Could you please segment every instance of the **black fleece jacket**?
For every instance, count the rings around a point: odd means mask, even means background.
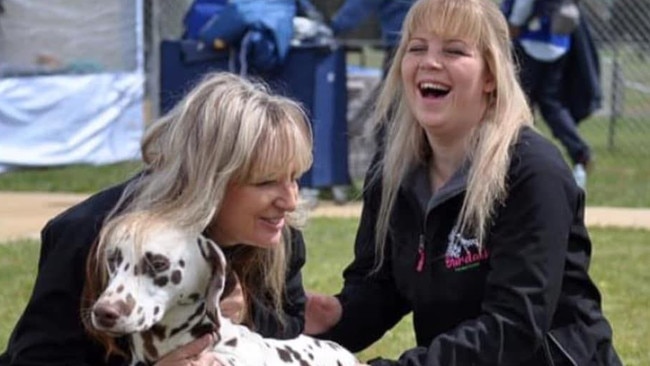
[[[105,350],[87,336],[81,323],[80,300],[85,278],[85,264],[88,253],[99,232],[105,217],[116,204],[126,185],[124,183],[98,193],[64,212],[48,222],[41,234],[42,242],[37,276],[31,297],[9,340],[6,351],[0,357],[0,366],[69,366],[126,365],[120,356],[105,360]],[[300,334],[304,327],[304,305],[306,300],[301,277],[301,269],[305,260],[305,248],[301,233],[295,230],[292,235],[291,251],[292,255],[287,273],[285,311],[288,317],[283,328],[271,311],[264,304],[264,296],[254,299],[254,323],[258,332],[266,336],[281,338],[292,338]]]
[[[378,359],[370,362],[372,366],[401,365],[405,366],[530,365],[621,365],[612,345],[612,330],[601,312],[601,297],[588,274],[591,244],[584,222],[584,192],[577,187],[560,153],[553,145],[531,129],[524,128],[514,149],[507,179],[507,198],[496,210],[487,238],[481,246],[473,237],[455,231],[454,227],[466,190],[466,169],[462,169],[438,192],[432,194],[425,165],[414,167],[399,191],[391,222],[383,267],[377,275],[367,276],[374,263],[374,227],[378,213],[381,187],[373,182],[365,191],[363,211],[355,245],[355,257],[344,273],[344,287],[338,296],[343,305],[343,319],[325,336],[355,351],[363,349],[378,339],[407,313],[412,312],[417,345],[405,351],[397,361]]]

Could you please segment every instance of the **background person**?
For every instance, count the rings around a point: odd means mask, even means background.
[[[404,18],[414,0],[346,0],[331,20],[330,25],[334,35],[338,36],[342,34],[358,27],[372,15],[378,16],[380,26],[381,38],[385,53],[382,69],[384,76],[390,65],[390,61],[399,42],[400,32]]]
[[[300,232],[290,228],[297,203],[297,179],[312,163],[312,140],[310,128],[304,113],[298,104],[287,98],[270,94],[263,86],[226,73],[208,74],[170,113],[148,126],[142,144],[142,154],[145,165],[144,171],[131,180],[100,192],[51,220],[42,231],[42,245],[37,277],[32,295],[10,338],[6,351],[0,358],[0,365],[127,365],[120,352],[128,352],[123,339],[106,338],[97,334],[89,335],[81,320],[88,320],[90,309],[103,283],[84,281],[86,258],[95,255],[92,248],[106,220],[126,212],[144,210],[161,215],[182,225],[191,225],[221,245],[240,280],[241,294],[234,293],[240,306],[222,305],[225,314],[264,335],[279,338],[293,338],[302,332],[305,297],[300,270],[305,261],[305,247]],[[213,365],[214,357],[206,352],[195,358],[212,341],[208,336],[160,360],[158,365]],[[113,351],[110,358],[106,358],[107,350]]]
[[[309,294],[306,311],[306,332],[331,339],[354,351],[362,350],[380,338],[411,311],[417,345],[404,351],[397,361],[378,359],[368,362],[372,365],[621,365],[612,344],[612,329],[602,313],[600,294],[587,272],[592,247],[584,222],[584,191],[578,188],[558,149],[532,128],[532,115],[517,79],[511,55],[507,21],[492,0],[419,0],[413,5],[404,22],[402,38],[380,96],[376,120],[388,124],[386,151],[369,172],[365,185],[363,209],[355,243],[354,260],[344,271],[344,286],[337,296]]]
[[[559,140],[566,150],[574,166],[574,175],[591,168],[592,158],[589,145],[580,135],[577,124],[563,98],[563,81],[568,53],[571,46],[571,34],[554,34],[551,30],[551,18],[549,13],[544,10],[545,1],[527,0],[504,0],[502,6],[510,27],[510,32],[515,44],[516,56],[520,66],[520,77],[523,88],[531,104],[538,107],[541,114],[554,136]],[[577,181],[585,188],[585,180],[578,177]]]
[[[382,64],[382,82],[386,76],[399,43],[402,26],[405,16],[415,0],[346,0],[331,20],[330,26],[335,36],[339,36],[343,33],[350,31],[359,26],[373,14],[378,16],[380,28],[382,45],[384,52],[384,56]],[[373,133],[374,140],[378,151],[384,144],[385,127],[381,125]],[[370,111],[372,106],[364,104],[360,113],[354,117],[365,119]],[[376,99],[376,95],[379,90],[373,90],[372,95],[367,99],[371,103]]]

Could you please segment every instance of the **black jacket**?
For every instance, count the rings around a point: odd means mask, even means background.
[[[338,296],[343,305],[343,319],[326,336],[355,351],[363,349],[378,339],[412,310],[417,346],[403,353],[399,361],[371,360],[373,366],[396,365],[557,365],[621,365],[611,342],[611,328],[601,311],[601,297],[587,273],[591,251],[591,244],[584,222],[584,194],[575,184],[570,171],[555,147],[531,129],[524,129],[515,147],[507,179],[508,195],[503,204],[498,207],[482,250],[474,238],[454,233],[453,229],[466,190],[466,171],[461,170],[441,189],[432,195],[425,166],[415,167],[399,191],[391,222],[383,268],[376,276],[366,276],[374,263],[374,227],[378,211],[381,187],[374,183],[365,191],[363,211],[355,245],[355,259],[344,271],[344,287]],[[547,356],[553,358],[554,363],[547,363]]]
[[[81,322],[80,302],[85,276],[85,265],[87,254],[101,227],[103,220],[117,202],[126,185],[122,184],[102,191],[50,220],[41,233],[42,243],[37,276],[32,295],[10,338],[6,351],[0,357],[0,366],[28,366],[47,365],[51,366],[124,365],[125,361],[117,356],[105,361],[105,350],[86,335]],[[301,269],[305,260],[305,246],[300,232],[294,232],[291,251],[292,255],[286,283],[287,294],[285,310],[289,318],[284,328],[280,327],[272,312],[261,304],[260,300],[254,299],[254,322],[258,331],[264,335],[290,339],[301,333],[304,326],[304,305],[306,300],[302,284]]]

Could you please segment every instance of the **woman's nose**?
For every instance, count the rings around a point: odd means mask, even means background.
[[[433,52],[429,51],[421,60],[420,64],[420,68],[427,69],[439,69],[443,66],[439,60],[439,56]]]
[[[280,185],[278,197],[276,200],[276,205],[280,208],[286,211],[293,211],[297,208],[298,194],[298,188],[297,183],[294,179],[290,181],[284,182]]]

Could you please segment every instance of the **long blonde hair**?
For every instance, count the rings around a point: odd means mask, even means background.
[[[461,37],[475,42],[485,61],[487,71],[494,77],[496,89],[488,96],[488,107],[484,119],[474,131],[470,139],[467,158],[470,163],[467,190],[457,223],[460,232],[470,229],[482,244],[496,204],[506,197],[506,177],[510,161],[510,151],[522,126],[532,124],[532,115],[524,93],[518,83],[506,21],[496,4],[490,0],[420,0],[415,2],[405,18],[401,39],[377,102],[374,119],[378,125],[383,125],[387,130],[386,151],[373,178],[382,182],[382,197],[376,230],[377,265],[381,265],[392,210],[395,202],[398,190],[408,170],[417,164],[426,162],[427,157],[432,153],[423,129],[408,108],[402,84],[401,65],[410,36],[417,31],[425,31],[442,36]]]
[[[172,222],[179,227],[199,233],[204,231],[219,211],[229,183],[247,183],[294,174],[299,176],[312,165],[312,132],[305,113],[299,104],[286,97],[272,94],[265,85],[228,73],[213,73],[205,76],[169,113],[147,127],[142,144],[142,155],[146,171],[128,186],[116,208],[108,217],[88,264],[88,278],[84,299],[88,308],[106,285],[106,276],[98,273],[96,264],[101,262],[106,231],[112,229],[111,220],[118,220],[120,216],[145,211],[148,216]],[[288,229],[283,231],[283,244],[272,249],[249,247],[238,251],[231,264],[238,276],[246,295],[254,294],[271,299],[279,319],[283,319],[282,306],[290,236]],[[288,221],[291,226],[294,222],[290,214]],[[252,326],[252,318],[244,321]]]

